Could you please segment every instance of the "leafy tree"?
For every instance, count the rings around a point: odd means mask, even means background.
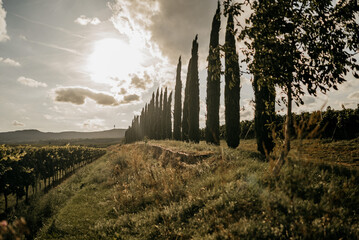
[[[238,56],[236,52],[236,45],[234,25],[233,16],[233,12],[230,8],[226,13],[228,16],[226,31],[224,50],[225,52],[225,111],[226,133],[226,137],[227,145],[232,148],[236,148],[239,144],[240,126],[240,108],[239,104],[240,96],[240,71],[239,67]]]
[[[206,142],[211,143],[218,145],[220,141],[219,135],[219,117],[220,95],[220,85],[221,63],[220,59],[219,38],[219,34],[221,22],[220,2],[218,2],[218,6],[212,22],[212,28],[210,37],[209,54],[207,59],[208,61],[207,89],[207,96],[206,100],[207,108],[207,114],[205,136]]]
[[[180,55],[178,62],[176,76],[175,96],[174,107],[174,121],[173,132],[173,136],[175,140],[181,140],[181,125],[182,107],[182,95],[181,90],[182,92],[181,72],[181,68],[182,64],[181,61],[181,57]]]
[[[189,140],[195,142],[199,142],[200,137],[199,126],[199,113],[200,109],[199,104],[199,88],[198,65],[198,36],[197,34],[192,43],[192,50],[190,74],[189,88],[188,97],[188,136]]]
[[[292,100],[298,105],[303,104],[302,97],[305,89],[309,94],[316,96],[319,89],[324,94],[332,88],[336,90],[338,85],[345,81],[345,75],[351,71],[357,78],[359,68],[355,58],[359,44],[359,26],[355,19],[358,8],[355,1],[340,1],[336,3],[331,0],[293,0],[289,1],[281,0],[253,1],[252,6],[254,12],[250,18],[251,28],[248,35],[253,44],[246,42],[250,50],[262,55],[260,74],[280,87],[286,95],[286,99],[282,98],[287,106],[287,117],[285,126],[285,143],[284,150],[279,162],[281,163],[290,150],[290,127],[292,120]],[[258,33],[266,33],[266,37],[261,40],[261,49],[257,49],[252,45],[258,43]]]
[[[255,101],[255,122],[254,127],[257,144],[257,150],[264,155],[268,155],[273,149],[275,145],[273,138],[272,129],[274,130],[273,122],[275,118],[275,88],[273,83],[263,78],[257,77],[257,75],[254,75],[253,83],[252,83],[254,91]]]

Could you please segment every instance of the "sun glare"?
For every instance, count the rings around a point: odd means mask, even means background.
[[[113,81],[115,79],[120,80],[124,80],[128,79],[129,74],[137,72],[141,64],[142,59],[142,55],[139,50],[124,42],[118,39],[111,38],[107,38],[99,41],[95,43],[94,49],[88,60],[88,70],[91,74],[93,80],[100,83],[109,82]]]

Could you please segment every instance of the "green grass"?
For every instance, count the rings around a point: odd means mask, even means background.
[[[151,142],[110,147],[105,156],[83,168],[76,174],[48,194],[39,199],[36,215],[48,217],[38,234],[37,239],[341,239],[359,239],[359,178],[357,170],[337,171],[332,168],[292,159],[283,167],[279,176],[274,178],[269,169],[269,164],[252,151],[240,149],[235,150],[229,149],[224,145],[220,147],[207,145],[203,143],[197,144],[182,143],[173,141],[149,141]],[[212,152],[211,156],[194,164],[178,164],[178,158],[168,161],[166,153],[155,153],[150,145],[161,145],[172,150],[198,154]]]

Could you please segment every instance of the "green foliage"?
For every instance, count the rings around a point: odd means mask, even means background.
[[[266,81],[266,79],[261,79],[254,75],[253,86],[255,98],[255,114],[254,123],[255,134],[257,142],[257,150],[263,155],[270,154],[275,146],[271,126],[273,129],[273,125],[275,118],[275,91],[274,84],[269,81]]]
[[[188,122],[189,107],[188,109],[189,93],[189,85],[191,77],[192,61],[192,57],[189,61],[187,71],[186,82],[185,89],[185,93],[183,105],[182,128],[182,140],[184,141],[188,141],[188,131],[189,127]]]
[[[290,127],[292,137],[296,139],[302,139],[309,138],[313,139],[321,138],[319,139],[340,140],[347,140],[354,139],[359,137],[359,130],[357,127],[359,123],[359,106],[355,109],[350,109],[334,110],[329,105],[325,111],[309,112],[303,112],[299,114],[292,114],[293,122]],[[251,139],[256,138],[256,133],[254,130],[255,120],[240,121],[241,134],[240,139]],[[268,127],[275,129],[276,136],[283,139],[284,135],[282,129],[285,123],[286,115],[276,115],[272,121],[272,126]],[[307,136],[314,128],[318,128],[318,133],[314,136]],[[225,139],[225,127],[224,124],[221,128],[221,139]],[[304,129],[301,130],[301,136],[298,135],[298,129],[303,123],[307,123]],[[319,116],[315,117],[315,121],[313,121],[313,116],[319,114]]]
[[[287,95],[287,99],[283,99],[288,108],[285,141],[287,153],[290,148],[290,140],[291,110],[292,98],[298,105],[303,104],[302,97],[304,93],[303,87],[311,95],[317,96],[317,91],[325,93],[331,89],[337,90],[337,86],[345,81],[345,75],[351,71],[356,78],[359,67],[355,58],[359,43],[358,35],[359,31],[359,26],[355,16],[358,11],[356,1],[341,1],[337,3],[330,0],[324,0],[319,2],[315,0],[295,0],[290,2],[281,0],[272,0],[268,1],[255,1],[251,2],[253,13],[247,22],[251,24],[241,34],[240,39],[247,39],[245,43],[248,48],[246,52],[250,71],[259,79],[264,79],[281,88]]]
[[[172,96],[172,91],[168,97],[167,88],[165,88],[165,91],[158,89],[156,93],[157,94],[153,93],[151,98],[150,103],[146,104],[142,110],[140,116],[134,116],[131,126],[126,130],[125,135],[125,142],[130,143],[138,141],[145,139],[172,139],[172,116],[171,112]]]
[[[239,67],[238,56],[236,52],[236,44],[234,26],[233,16],[233,12],[229,10],[226,32],[226,41],[224,46],[225,56],[225,109],[226,135],[226,139],[228,146],[232,148],[236,148],[239,144],[239,139],[240,131],[239,127],[240,121],[240,108],[239,104],[240,100],[240,72]]]
[[[220,19],[221,15],[220,8],[220,4],[218,1],[218,6],[212,22],[212,28],[211,32],[209,50],[209,54],[207,59],[208,63],[207,80],[207,96],[206,100],[207,108],[207,113],[205,134],[206,142],[215,144],[219,145],[220,138],[219,127],[219,117],[220,95],[220,80],[221,68],[219,42],[219,34],[221,22]]]
[[[41,180],[43,180],[46,188],[46,182],[50,183],[50,179],[53,183],[64,177],[68,172],[72,172],[75,168],[88,163],[101,156],[105,153],[105,150],[96,148],[70,146],[60,147],[33,147],[27,146],[9,147],[4,145],[0,147],[0,178],[1,182],[0,189],[0,194],[3,194],[5,198],[5,213],[8,206],[7,197],[12,194],[16,196],[16,205],[19,199],[26,195],[26,201],[28,201],[28,194],[29,186],[32,186],[33,190],[38,188]]]
[[[199,125],[199,114],[200,110],[199,93],[199,87],[198,64],[198,37],[197,34],[192,43],[191,60],[190,78],[188,84],[188,122],[188,137],[189,141],[198,142],[200,138]],[[187,84],[186,87],[187,89]]]
[[[176,81],[175,92],[174,111],[174,115],[173,138],[176,140],[181,140],[181,128],[182,108],[182,91],[181,72],[182,63],[181,61],[181,57],[180,55],[178,62],[176,74]]]
[[[166,108],[165,115],[165,126],[164,126],[166,130],[166,134],[165,138],[168,139],[172,139],[172,112],[171,114],[172,95],[173,92],[171,91],[168,97]]]
[[[119,239],[149,239],[153,238],[166,239],[170,238],[197,239],[305,239],[335,239],[339,238],[354,239],[359,237],[358,212],[357,207],[359,196],[358,171],[348,171],[346,175],[328,168],[322,168],[316,164],[290,163],[283,168],[280,177],[273,177],[268,170],[267,164],[256,158],[248,152],[216,147],[202,143],[198,144],[157,141],[155,145],[162,145],[174,151],[194,151],[198,153],[209,150],[213,153],[211,157],[193,164],[179,166],[179,160],[172,159],[164,152],[156,152],[151,147],[151,142],[147,145],[127,145],[120,150],[118,163],[114,174],[117,182],[115,194],[115,218],[96,225],[96,230],[106,235],[108,239],[115,237]]]

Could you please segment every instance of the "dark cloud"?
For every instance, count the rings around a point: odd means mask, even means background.
[[[152,38],[160,47],[163,53],[173,61],[177,60],[179,55],[183,55],[186,60],[190,54],[192,41],[197,33],[198,35],[199,39],[199,51],[200,57],[205,58],[208,50],[209,38],[211,27],[211,22],[217,6],[217,1],[189,0],[177,1],[159,0],[160,8],[160,13],[152,17],[153,24],[149,27],[152,34]]]
[[[134,74],[131,79],[131,85],[135,87],[136,88],[146,90],[147,86],[152,83],[152,82],[148,74],[146,73],[144,73],[144,77],[142,78],[141,79],[138,75]]]
[[[140,99],[140,97],[136,94],[132,94],[124,96],[123,100],[120,102],[123,104],[132,103],[130,102],[139,101]]]
[[[120,95],[124,95],[128,92],[127,91],[125,88],[121,88],[119,93]]]
[[[77,105],[81,105],[85,103],[85,99],[88,98],[92,99],[92,100],[96,101],[97,104],[107,106],[115,106],[119,104],[116,99],[112,96],[104,93],[99,93],[89,89],[81,88],[78,87],[74,88],[64,88],[56,89],[55,92],[56,96],[55,100],[59,102],[69,102]]]
[[[202,60],[206,59],[208,52],[209,38],[213,16],[216,10],[217,4],[217,0],[183,0],[179,1],[159,0],[155,1],[151,0],[117,0],[116,4],[112,5],[112,9],[116,17],[114,23],[119,31],[126,34],[136,34],[139,36],[143,35],[143,31],[150,31],[151,40],[156,43],[159,47],[164,55],[168,57],[170,61],[174,64],[176,63],[179,55],[182,55],[183,59],[188,59],[190,55],[192,41],[197,33],[199,36],[199,55]]]

